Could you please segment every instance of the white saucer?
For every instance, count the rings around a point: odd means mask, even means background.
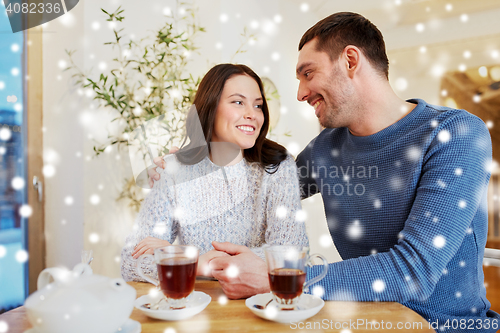
[[[186,319],[191,317],[199,313],[205,309],[211,301],[211,297],[203,292],[198,291],[194,291],[189,300],[187,301],[186,308],[182,309],[170,310],[156,310],[148,309],[142,306],[143,304],[151,303],[153,299],[151,296],[147,295],[139,297],[134,303],[134,306],[146,315],[152,318],[163,320],[173,321]]]
[[[114,333],[141,333],[142,331],[141,325],[140,323],[129,318],[121,327],[117,329]],[[40,332],[33,327],[24,332],[25,333],[38,333]]]
[[[264,319],[281,323],[298,322],[309,318],[317,314],[323,307],[325,303],[322,299],[316,296],[307,294],[302,294],[298,303],[298,309],[294,310],[284,310],[286,311],[279,310],[278,304],[274,300],[267,306],[265,310],[261,310],[254,307],[255,303],[263,306],[273,298],[272,293],[266,293],[264,294],[259,294],[249,298],[245,301],[245,305],[256,315]]]

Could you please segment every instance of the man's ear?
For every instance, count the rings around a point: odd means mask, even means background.
[[[342,57],[345,62],[346,68],[347,73],[350,78],[353,78],[355,74],[359,69],[361,66],[361,53],[360,49],[355,46],[351,45],[347,45],[344,49],[342,53]]]

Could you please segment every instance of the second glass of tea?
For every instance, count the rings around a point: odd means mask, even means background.
[[[325,257],[319,254],[309,255],[309,248],[300,246],[277,245],[273,246],[265,246],[264,248],[268,270],[270,287],[274,300],[278,303],[280,310],[295,310],[303,291],[311,285],[321,280],[326,276],[328,268],[328,263]],[[324,269],[322,273],[310,280],[306,284],[306,272],[305,267],[312,265],[312,259],[316,257],[320,258],[323,262]]]
[[[167,247],[157,248],[154,252],[154,257],[149,254],[142,255],[138,260],[137,265],[137,274],[147,281],[159,287],[162,291],[171,309],[180,309],[185,308],[188,298],[194,290],[199,252],[198,248],[193,246],[184,246],[172,245]],[[157,266],[158,280],[145,274],[142,269],[142,262],[149,257],[153,257]]]

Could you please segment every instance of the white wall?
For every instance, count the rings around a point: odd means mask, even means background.
[[[130,175],[130,167],[125,153],[114,150],[95,158],[91,150],[96,141],[105,142],[108,131],[118,130],[108,125],[112,115],[101,109],[92,109],[92,104],[72,86],[69,73],[62,73],[58,66],[60,59],[66,59],[64,49],[78,49],[75,57],[79,66],[86,69],[95,68],[102,62],[110,63],[114,55],[103,43],[113,38],[100,7],[113,11],[120,4],[125,11],[124,33],[138,38],[146,36],[163,23],[162,9],[167,6],[175,10],[175,1],[106,1],[84,0],[71,13],[73,20],[62,17],[48,24],[44,38],[44,145],[45,153],[53,151],[57,153],[55,159],[49,155],[45,163],[55,165],[56,175],[47,179],[46,196],[47,266],[63,265],[71,267],[80,260],[79,253],[83,247],[94,250],[94,272],[110,276],[118,276],[120,250],[133,222],[134,215],[124,204],[115,201],[121,189],[122,180]],[[229,61],[241,42],[239,35],[245,26],[259,35],[257,44],[245,47],[249,52],[236,56],[233,61],[247,64],[260,75],[269,77],[275,82],[281,96],[282,112],[280,121],[275,131],[278,140],[296,154],[319,132],[319,125],[310,106],[296,101],[297,82],[295,75],[298,42],[303,33],[318,20],[330,13],[301,12],[300,7],[301,1],[279,0],[199,0],[199,20],[208,31],[198,41],[201,55],[194,55],[190,69],[194,75],[201,75],[216,63]],[[493,33],[498,34],[498,23],[477,13],[470,16],[468,31],[451,19],[445,29],[421,35],[415,34],[413,23],[406,25],[384,25],[382,31],[386,38],[391,62],[390,79],[405,78],[409,84],[406,90],[396,90],[402,98],[422,97],[433,103],[438,103],[439,78],[434,78],[430,70],[442,56],[447,69],[455,69],[463,60],[470,66],[494,61],[485,48],[500,50],[497,36],[478,38]],[[328,235],[321,198],[317,196],[302,202],[308,213],[307,226],[313,252],[322,252],[331,261],[340,260]],[[461,59],[464,47],[474,52],[474,58],[467,60]],[[367,16],[376,23],[384,21],[384,16],[373,13],[374,17]],[[73,205],[66,205],[63,199],[70,195],[74,200]],[[96,194],[100,200],[96,205],[90,203],[90,197]],[[421,45],[427,45],[427,54],[421,54],[417,51]],[[98,242],[90,242],[90,235],[99,235]],[[255,20],[260,26],[253,31],[250,23]],[[227,14],[228,20],[223,24],[220,19],[221,14]],[[280,24],[274,21],[275,14],[282,17]],[[279,52],[279,60],[271,59],[274,52]],[[293,135],[289,138],[279,134],[287,131]],[[99,30],[93,29],[94,22],[100,22]],[[346,2],[339,2],[346,11]],[[221,43],[223,48],[216,48],[216,43]],[[459,36],[453,31],[462,31]],[[357,11],[361,1],[357,1]],[[466,37],[470,39],[457,42]]]

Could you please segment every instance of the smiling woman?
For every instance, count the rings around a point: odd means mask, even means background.
[[[177,153],[166,158],[166,169],[160,172],[161,177],[145,200],[138,217],[134,231],[128,238],[122,252],[122,276],[127,280],[141,280],[136,271],[137,258],[146,253],[152,254],[156,248],[171,245],[176,238],[180,244],[197,246],[201,253],[197,275],[213,276],[207,264],[212,258],[228,254],[213,250],[212,241],[227,242],[248,246],[260,259],[264,257],[262,246],[266,244],[289,244],[308,245],[300,202],[297,171],[293,158],[288,156],[285,148],[266,138],[269,125],[269,114],[261,80],[251,69],[244,65],[222,64],[214,67],[207,73],[201,82],[194,101],[203,132],[203,139],[211,145],[197,146],[199,139],[194,128],[195,119],[188,116],[187,131],[190,142]],[[141,267],[147,276],[156,272],[155,263],[141,263]]]

